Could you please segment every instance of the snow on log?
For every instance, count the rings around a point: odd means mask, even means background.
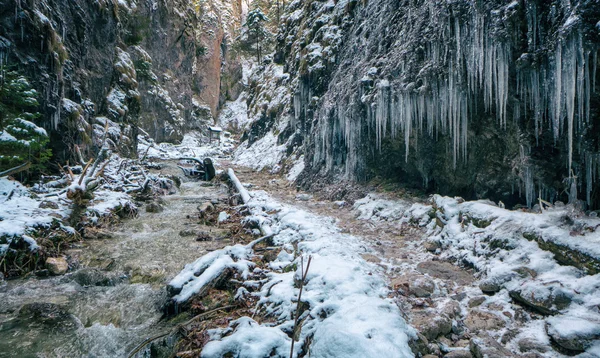
[[[230,179],[234,184],[240,195],[244,204],[246,204],[250,201],[250,196],[248,192],[243,186],[239,180],[236,176],[233,170],[234,169],[229,168],[228,170],[228,174],[230,178]]]

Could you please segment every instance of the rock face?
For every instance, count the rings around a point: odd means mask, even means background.
[[[269,102],[264,114],[248,132],[248,138],[264,135],[270,127],[277,128],[278,145],[286,143],[290,154],[302,145],[306,171],[298,179],[307,188],[338,178],[364,180],[376,175],[395,179],[435,192],[473,198],[485,197],[511,206],[517,203],[533,204],[538,185],[549,190],[541,195],[549,201],[568,199],[563,179],[570,177],[586,178],[586,171],[596,165],[598,138],[592,134],[599,123],[600,91],[590,85],[600,77],[592,68],[598,64],[596,52],[600,46],[600,35],[596,25],[600,10],[593,0],[530,2],[499,1],[449,2],[432,0],[417,2],[386,0],[363,1],[352,0],[335,3],[296,1],[290,3],[279,34],[275,61],[285,73],[276,87],[257,89],[256,98],[274,98],[279,94],[289,93],[288,99]],[[600,203],[600,197],[593,195],[594,177],[576,182],[576,191],[596,208]],[[259,101],[252,105],[256,107],[266,102]]]
[[[229,78],[240,78],[239,62],[228,52],[229,41],[241,19],[241,0],[230,2],[215,0],[212,7],[203,2],[196,7],[187,1],[178,0],[156,1],[62,1],[46,0],[31,2],[0,0],[0,62],[14,67],[29,78],[37,91],[42,115],[40,122],[50,132],[53,154],[60,163],[68,159],[75,144],[79,145],[86,156],[94,154],[99,146],[107,144],[126,156],[135,153],[139,125],[156,140],[179,140],[184,130],[201,127],[203,123],[212,123],[218,109],[221,86],[221,65]],[[230,91],[231,84],[224,89]]]

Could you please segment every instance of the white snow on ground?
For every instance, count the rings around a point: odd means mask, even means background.
[[[233,140],[221,133],[221,142],[214,141],[210,144],[199,132],[189,132],[183,136],[182,144],[161,143],[157,144],[152,140],[144,136],[138,136],[139,143],[138,150],[139,157],[143,158],[145,154],[147,158],[170,159],[177,159],[183,157],[189,157],[200,158],[220,156],[222,153],[226,153],[232,151],[234,144]]]
[[[46,226],[50,225],[56,218],[50,215],[54,213],[66,218],[71,211],[65,205],[55,198],[48,198],[48,201],[52,201],[59,206],[59,210],[39,208],[41,201],[34,199],[28,189],[18,182],[4,177],[0,181],[0,237],[5,237],[10,244],[12,238],[21,237],[27,242],[32,250],[37,249],[37,245],[34,239],[26,235],[30,228]],[[0,252],[5,251],[9,246],[0,246]]]
[[[230,101],[225,103],[219,114],[218,123],[225,129],[238,132],[245,130],[250,121],[247,113],[248,109],[246,101],[247,101],[247,92],[242,92],[235,101]]]
[[[269,167],[273,172],[277,172],[279,168],[278,164],[281,160],[285,152],[285,145],[277,145],[277,137],[272,132],[268,132],[265,136],[260,139],[249,146],[247,142],[241,144],[236,151],[234,155],[234,163],[243,166],[249,167],[258,171],[262,170]]]
[[[304,156],[302,155],[296,160],[286,176],[286,179],[291,182],[295,181],[302,171],[304,170],[305,166],[304,160]]]
[[[541,249],[537,243],[524,238],[523,234],[531,233],[541,237],[547,242],[552,242],[577,250],[597,259],[600,258],[600,233],[596,230],[600,225],[599,218],[583,217],[569,206],[561,206],[549,209],[540,214],[502,209],[487,201],[474,201],[464,202],[459,198],[452,198],[435,195],[431,201],[432,205],[416,204],[409,206],[403,201],[387,200],[375,195],[370,195],[355,204],[354,208],[358,218],[374,221],[396,220],[400,223],[410,221],[426,228],[429,239],[441,243],[440,259],[472,265],[479,273],[480,283],[491,283],[499,285],[500,291],[486,300],[509,308],[514,302],[509,294],[519,293],[524,298],[538,304],[549,299],[547,306],[555,315],[539,316],[524,324],[519,333],[508,345],[518,352],[516,342],[522,338],[530,338],[542,344],[549,344],[549,334],[555,340],[565,341],[570,340],[579,342],[578,350],[584,350],[593,357],[600,346],[600,315],[597,308],[600,304],[600,274],[588,275],[576,267],[558,264],[553,253]],[[556,297],[566,297],[570,302],[564,307],[555,307]],[[543,356],[554,357],[558,355],[554,350]],[[482,295],[477,288],[473,295]]]
[[[310,349],[310,357],[413,357],[408,344],[409,338],[415,337],[416,332],[406,324],[394,302],[387,298],[389,291],[382,276],[381,268],[364,260],[360,255],[368,251],[365,244],[357,237],[340,233],[333,219],[314,215],[296,207],[279,203],[262,191],[253,191],[248,206],[254,218],[269,222],[274,234],[273,242],[283,248],[276,260],[271,263],[271,271],[261,273],[254,270],[253,274],[265,274],[267,278],[262,281],[247,281],[246,286],[261,287],[251,294],[242,287],[238,295],[250,294],[259,297],[259,312],[275,319],[275,323],[260,323],[248,317],[243,317],[231,323],[229,328],[210,330],[211,341],[203,348],[202,357],[220,357],[229,352],[237,357],[256,358],[269,356],[273,351],[284,357],[289,354],[291,340],[286,333],[292,330],[294,323],[293,317],[299,290],[296,283],[302,275],[301,256],[306,267],[309,255],[312,258],[301,300],[310,307],[301,314],[302,325],[298,341],[294,348],[294,357],[301,353],[302,344],[308,337],[314,337]],[[200,290],[206,279],[205,275],[212,276],[215,271],[205,265],[212,263],[219,269],[236,265],[245,272],[250,268],[247,259],[253,255],[251,247],[238,245],[214,252],[187,266],[169,285],[183,289],[174,299],[179,300]],[[294,263],[297,267],[294,271],[285,272],[284,268],[290,268]]]

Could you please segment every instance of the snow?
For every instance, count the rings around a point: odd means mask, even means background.
[[[58,201],[54,201],[59,205],[59,210],[45,209],[39,208],[40,201],[33,198],[28,189],[16,181],[10,180],[5,177],[0,179],[0,220],[0,236],[7,240],[8,245],[16,238],[21,238],[27,243],[31,251],[36,251],[39,247],[34,238],[28,235],[29,231],[36,227],[41,227],[50,226],[56,218],[50,214],[56,213],[60,216],[67,217],[70,212],[67,206]],[[9,247],[4,245],[2,251],[6,251]]]
[[[246,101],[247,101],[247,92],[242,92],[235,101],[230,101],[225,103],[219,114],[218,123],[224,128],[236,131],[241,131],[245,129],[250,121],[247,112],[248,110]]]
[[[286,176],[286,179],[291,182],[295,181],[297,178],[305,168],[304,156],[302,155],[296,160]]]
[[[426,229],[425,236],[441,245],[438,258],[473,266],[479,274],[480,282],[494,282],[500,285],[501,291],[486,299],[513,311],[510,307],[515,304],[509,295],[510,291],[537,302],[549,301],[555,314],[547,318],[539,317],[527,322],[516,337],[508,344],[516,349],[516,342],[522,338],[530,338],[543,344],[549,343],[548,333],[566,337],[589,339],[600,336],[600,314],[594,309],[600,302],[600,274],[588,275],[576,267],[558,264],[552,252],[541,249],[537,242],[526,240],[523,236],[524,232],[534,234],[545,240],[588,255],[598,260],[600,256],[600,234],[595,229],[600,223],[600,219],[580,216],[571,206],[554,207],[541,213],[505,210],[488,201],[471,201],[435,195],[431,198],[430,205],[419,203],[411,204],[401,200],[383,198],[378,195],[371,194],[355,202],[354,211],[359,219],[375,222],[386,221],[401,223],[412,222]],[[555,307],[553,297],[564,297],[569,300],[565,307]],[[472,294],[481,296],[481,291],[477,288]],[[533,274],[522,275],[525,271]]]
[[[191,264],[187,264],[182,271],[174,278],[170,281],[169,286],[180,290],[179,294],[172,298],[177,302],[184,302],[188,300],[195,294],[199,292],[208,283],[219,275],[225,268],[232,268],[241,272],[244,276],[248,275],[250,269],[254,264],[246,260],[249,254],[249,250],[245,246],[239,245],[232,246],[234,247],[229,246],[217,251],[212,252],[200,258]]]
[[[251,145],[246,142],[239,146],[235,153],[234,163],[243,166],[249,167],[258,171],[268,168],[276,168],[277,165],[283,157],[285,152],[285,145],[277,145],[277,137],[272,132],[268,132],[266,135]]]
[[[169,143],[161,143],[157,144],[152,140],[142,135],[138,136],[138,151],[140,158],[146,154],[148,158],[175,159],[183,157],[189,157],[202,158],[211,157],[214,162],[216,156],[221,156],[224,152],[228,152],[233,148],[234,144],[232,138],[222,138],[221,142],[214,141],[208,145],[207,141],[199,132],[192,131],[185,134],[181,143],[177,145]]]
[[[0,141],[17,141],[17,139],[6,131],[2,131],[0,134]]]
[[[259,310],[275,319],[275,323],[259,323],[247,317],[242,317],[226,328],[211,330],[211,341],[204,348],[202,357],[219,357],[229,352],[241,357],[265,357],[276,351],[288,356],[291,342],[287,334],[293,327],[298,291],[296,280],[301,277],[302,263],[306,266],[310,255],[311,261],[301,300],[308,304],[309,309],[302,314],[303,323],[299,333],[299,342],[294,349],[294,357],[301,353],[303,343],[309,336],[314,338],[309,355],[316,357],[413,357],[407,341],[416,334],[405,322],[396,304],[386,297],[389,292],[380,268],[363,260],[360,255],[368,251],[360,238],[341,233],[331,218],[317,216],[296,207],[278,202],[263,191],[253,191],[248,206],[253,216],[269,222],[274,233],[273,242],[284,249],[271,264],[273,271],[265,273],[267,278],[258,291],[251,293],[259,298]],[[235,263],[234,256],[248,258],[252,256],[251,244],[245,247],[238,245],[210,253],[185,268],[170,284],[184,289],[174,299],[179,302],[191,296],[191,291],[196,292],[219,270],[232,265],[242,265],[245,273],[246,266],[241,258]],[[297,266],[296,272],[284,272],[283,267]],[[243,254],[232,255],[228,252],[235,248]]]

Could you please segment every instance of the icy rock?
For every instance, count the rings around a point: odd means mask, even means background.
[[[515,357],[512,353],[502,346],[500,344],[490,337],[476,337],[471,339],[470,344],[470,350],[472,354],[475,358],[502,358]]]
[[[483,293],[487,294],[492,295],[498,292],[502,289],[504,281],[505,280],[501,280],[494,278],[489,278],[480,282],[479,287]]]
[[[455,318],[460,314],[461,310],[460,305],[455,301],[450,301],[442,308],[441,312],[449,317],[453,319]]]
[[[501,328],[505,326],[504,320],[500,317],[490,312],[480,311],[482,310],[471,310],[466,319],[465,320],[465,324],[468,329],[472,332],[477,332],[485,330],[496,330]]]
[[[439,249],[441,248],[441,244],[437,241],[431,240],[429,240],[425,242],[424,247],[427,251],[431,252],[435,252]]]
[[[47,268],[52,275],[61,275],[65,274],[68,270],[68,264],[65,258],[59,257],[57,258],[48,258],[45,263],[46,268]]]
[[[473,276],[469,273],[450,263],[441,261],[425,261],[427,262],[422,262],[417,265],[417,270],[423,274],[427,274],[433,277],[441,279],[447,281],[451,281],[456,283],[460,285],[467,285],[473,282],[474,280]]]
[[[45,200],[41,202],[39,206],[40,209],[58,209],[59,207],[57,203],[51,201]]]
[[[543,353],[547,352],[549,349],[547,345],[547,344],[537,341],[531,338],[523,338],[518,341],[517,344],[521,352],[526,353],[524,352],[537,351]]]
[[[469,300],[468,304],[469,308],[471,308],[479,306],[484,302],[485,302],[486,298],[483,296],[477,296],[479,297],[475,297]]]
[[[546,329],[549,336],[560,346],[568,350],[581,352],[590,347],[600,339],[600,323],[577,317],[566,317],[556,316],[548,319]]]
[[[510,297],[517,302],[530,308],[542,314],[547,315],[555,314],[569,306],[571,302],[571,295],[570,295],[559,287],[537,287],[532,285],[528,285],[517,290],[510,290],[509,293]]]
[[[413,278],[409,282],[409,292],[417,297],[430,297],[435,289],[435,283],[430,279],[424,276],[418,276]]]
[[[444,355],[444,358],[471,358],[473,357],[470,351],[468,350],[454,350]]]
[[[441,335],[445,335],[451,332],[452,328],[452,320],[444,314],[440,315],[436,312],[419,311],[414,313],[411,325],[417,329],[423,336],[429,340],[432,340]]]

